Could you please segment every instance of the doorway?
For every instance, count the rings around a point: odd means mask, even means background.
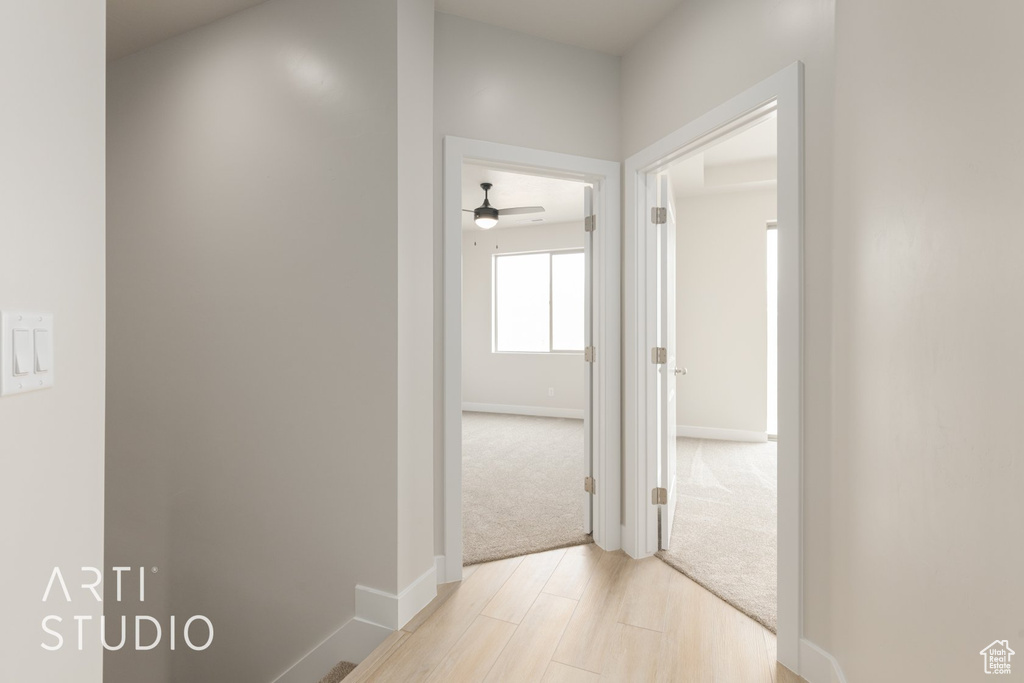
[[[444,555],[438,559],[439,583],[460,580],[464,558],[463,410],[480,406],[480,402],[465,401],[463,323],[468,302],[463,270],[468,258],[463,209],[483,206],[475,201],[465,205],[463,191],[469,168],[487,168],[491,173],[506,172],[526,176],[575,182],[584,189],[582,229],[591,254],[585,291],[590,298],[585,307],[591,317],[587,324],[584,354],[571,350],[588,371],[584,376],[589,385],[582,394],[589,404],[582,408],[588,424],[582,430],[586,457],[582,470],[583,477],[568,494],[582,501],[580,530],[590,529],[595,543],[608,551],[620,546],[620,308],[620,272],[619,163],[452,137],[444,139],[444,420],[444,467],[443,498]],[[504,239],[485,260],[492,277],[491,323],[500,329],[503,321],[494,319],[495,286],[492,279],[501,267],[510,275],[531,258],[514,263],[512,257],[534,252],[499,247]],[[549,351],[563,342],[554,338],[554,328],[549,325],[545,335],[536,329],[529,340],[511,339],[492,329],[488,333],[492,353],[498,345],[529,342],[538,345],[546,339]],[[549,292],[553,278],[577,268],[566,249],[541,249],[546,254]],[[559,398],[557,385],[554,397],[546,396],[551,384],[541,384],[545,398]],[[545,257],[532,258],[534,270],[539,270]],[[488,237],[501,232],[487,231]],[[507,256],[503,264],[495,260]],[[485,417],[495,415],[476,411]]]
[[[591,498],[580,485],[591,473],[591,364],[585,355],[592,335],[590,309],[591,237],[585,220],[592,187],[584,181],[517,172],[476,162],[463,163],[462,308],[462,392],[463,563],[468,565],[591,542]]]
[[[632,556],[641,557],[659,552],[677,533],[676,501],[682,493],[678,486],[675,430],[679,425],[671,403],[679,398],[675,380],[687,380],[687,359],[674,359],[669,330],[676,331],[670,317],[676,312],[667,299],[675,289],[668,286],[671,276],[669,221],[675,217],[669,185],[670,168],[775,117],[777,135],[777,188],[778,304],[777,337],[778,409],[776,485],[778,661],[793,670],[799,671],[800,633],[801,482],[802,436],[801,418],[802,186],[802,65],[797,63],[753,87],[626,160],[625,183],[625,339],[624,444],[625,485],[623,548]],[[767,370],[759,376],[757,441],[767,443]],[[752,237],[760,246],[760,274],[767,282],[766,224],[774,217],[763,214]],[[766,341],[767,291],[757,303],[762,316],[761,341]],[[758,355],[763,368],[767,359],[767,344]]]
[[[665,348],[664,362],[652,363],[659,407],[659,449],[664,449],[666,470],[658,473],[667,501],[660,505],[657,556],[774,633],[777,613],[777,451],[769,418],[777,406],[773,329],[774,265],[766,229],[777,213],[777,145],[775,111],[734,134],[695,151],[657,174],[659,206],[666,207],[664,220],[656,225],[657,273],[659,347]]]

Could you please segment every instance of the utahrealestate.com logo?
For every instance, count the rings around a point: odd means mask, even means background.
[[[83,650],[87,642],[98,639],[104,649],[117,651],[127,646],[129,633],[126,616],[121,615],[117,642],[108,642],[106,615],[100,615],[98,627],[86,623],[93,621],[93,615],[76,615],[70,618],[76,625],[66,624],[64,618],[54,613],[42,618],[42,629],[45,634],[41,647],[49,651],[58,651],[64,647],[65,640],[63,630],[67,629],[77,635],[77,650]],[[195,615],[186,620],[180,630],[182,639],[186,647],[195,651],[205,650],[212,644],[214,636],[213,623],[204,615]],[[158,647],[164,639],[164,629],[160,621],[152,616],[138,615],[134,617],[134,649],[138,651],[152,650]],[[62,596],[65,603],[73,603],[64,575],[58,567],[54,567],[42,598],[42,602],[59,601]],[[97,589],[102,581],[102,571],[94,567],[82,567],[81,590],[88,593],[84,599],[101,603],[102,599]],[[169,650],[175,650],[178,646],[178,620],[172,614],[168,621],[166,634]],[[130,577],[134,572],[132,567],[112,567],[116,578],[116,602],[122,602],[122,575],[127,573]],[[145,603],[146,568],[138,567],[138,599],[140,603]],[[157,573],[155,566],[150,572]]]
[[[984,659],[984,674],[1011,674],[1011,658],[1015,653],[1010,647],[1007,640],[996,640],[989,645],[984,649],[980,653]]]

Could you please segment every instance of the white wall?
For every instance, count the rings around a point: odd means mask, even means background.
[[[767,414],[767,318],[766,223],[776,217],[776,190],[770,189],[677,197],[677,364],[688,368],[688,374],[677,378],[677,425],[765,433]]]
[[[861,0],[840,4],[837,17],[835,366],[836,372],[834,495],[833,647],[851,681],[931,681],[947,683],[985,679],[979,651],[996,638],[1009,640],[1017,679],[1024,664],[1024,586],[1021,582],[1024,473],[1018,427],[1024,407],[1024,322],[1022,315],[1024,233],[1021,229],[1024,139],[1021,127],[1024,5],[1017,2],[981,3]]]
[[[435,171],[435,197],[441,198],[441,147],[443,136],[450,135],[612,160],[620,159],[620,139],[619,58],[556,43],[440,13],[435,18],[434,113]],[[441,203],[435,202],[434,237],[434,365],[435,551],[443,553],[443,431],[442,427],[443,385],[443,308]]]
[[[430,316],[416,316],[430,282],[430,121],[430,95],[431,11],[418,0],[274,0],[120,60],[110,67],[109,180],[110,375],[109,379],[108,556],[113,561],[161,568],[147,584],[146,614],[206,614],[216,624],[216,645],[206,652],[108,653],[107,681],[272,680],[353,616],[356,583],[394,594],[432,567],[430,421],[415,418],[431,411]],[[427,340],[420,350],[399,340]]]
[[[574,248],[583,249],[585,235],[582,222],[525,227],[463,232],[463,402],[578,411],[582,412],[585,405],[584,382],[584,363],[581,353],[563,354],[521,354],[492,352],[492,262],[495,254]],[[555,388],[555,397],[548,397],[548,388]]]
[[[799,59],[805,63],[805,211],[804,386],[805,392],[804,473],[804,629],[811,639],[827,648],[830,642],[830,524],[831,449],[832,181],[832,118],[833,98],[834,0],[790,0],[768,3],[757,0],[688,0],[622,58],[623,131],[623,155],[627,157]]]
[[[101,607],[74,585],[71,605],[61,597],[44,603],[40,600],[54,566],[59,566],[71,580],[79,580],[81,566],[103,567],[104,367],[105,321],[104,232],[105,4],[100,0],[41,0],[3,3],[0,24],[0,81],[3,85],[0,128],[0,309],[53,311],[55,318],[55,386],[51,389],[0,398],[0,462],[0,516],[3,526],[0,584],[4,591],[0,622],[0,681],[76,681],[96,683],[102,680],[102,657],[95,630],[83,653],[76,650],[74,614],[99,618]],[[43,650],[41,620],[51,613],[62,617],[65,645],[59,653]]]

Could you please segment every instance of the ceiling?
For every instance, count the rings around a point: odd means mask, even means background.
[[[561,43],[582,47],[614,55],[622,55],[679,4],[680,0],[493,0],[436,0],[436,10]],[[244,9],[260,4],[266,0],[107,0],[107,57],[111,61]]]
[[[561,43],[573,45],[614,55],[622,55],[680,4],[680,0],[516,0],[436,0],[436,11],[455,15]]]
[[[469,209],[481,206],[484,194],[479,183],[489,182],[494,185],[489,194],[491,205],[500,208],[541,205],[547,210],[543,213],[525,214],[499,218],[499,222],[495,229],[502,229],[578,221],[583,219],[583,182],[565,180],[489,168],[472,164],[465,164],[463,168],[462,199],[462,208]],[[483,231],[473,223],[472,214],[463,212],[463,231]]]
[[[773,159],[777,157],[777,130],[776,119],[773,117],[713,146],[705,152],[705,157],[709,165],[716,165],[746,162],[761,159]]]
[[[260,4],[266,0],[107,0],[107,59],[112,61],[180,34],[247,8]]]
[[[674,164],[668,171],[676,197],[774,187],[777,181],[777,120],[773,117]]]

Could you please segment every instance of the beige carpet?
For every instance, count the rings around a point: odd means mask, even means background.
[[[583,498],[583,420],[463,412],[463,526],[464,564],[468,565],[557,548],[593,542],[591,536],[582,532]]]
[[[745,443],[679,438],[678,443],[678,500],[670,549],[657,553],[663,560],[774,632],[777,624],[777,443]]]
[[[319,683],[338,683],[351,673],[356,668],[356,664],[343,661],[337,664],[328,674],[321,679]]]

